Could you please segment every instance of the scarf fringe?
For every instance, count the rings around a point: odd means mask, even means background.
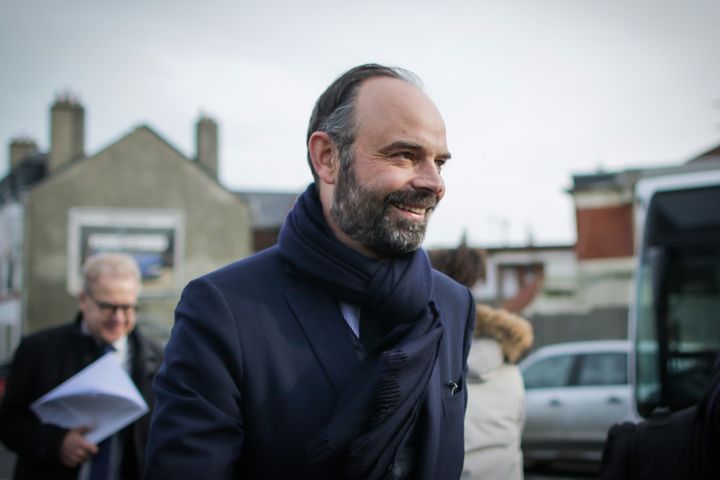
[[[381,356],[384,362],[378,383],[376,395],[376,407],[369,423],[372,426],[378,425],[388,417],[397,407],[400,402],[400,388],[398,380],[401,370],[407,362],[407,355],[403,350],[398,350],[387,352]]]

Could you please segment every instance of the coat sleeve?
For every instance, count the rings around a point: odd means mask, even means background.
[[[44,356],[40,354],[45,350],[37,342],[33,345],[32,340],[25,339],[21,342],[16,351],[6,384],[6,392],[0,408],[0,437],[7,447],[29,462],[37,462],[60,465],[59,454],[62,441],[68,430],[54,425],[42,424],[38,418],[30,409],[30,405],[36,398],[34,384],[40,376]]]
[[[632,448],[635,438],[637,426],[629,421],[624,423],[614,424],[609,430],[602,454],[600,469],[598,478],[602,480],[622,480],[634,478],[630,475],[631,465],[633,459]]]
[[[232,479],[243,449],[244,431],[241,409],[242,395],[242,365],[240,344],[234,315],[221,291],[206,279],[197,279],[187,286],[175,311],[175,322],[171,337],[166,347],[164,362],[154,380],[155,404],[152,417],[147,451],[145,479],[193,478]]]

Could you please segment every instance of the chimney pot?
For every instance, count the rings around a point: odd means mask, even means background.
[[[34,140],[27,137],[17,137],[12,139],[9,146],[10,170],[14,169],[26,158],[37,153],[37,145]]]
[[[84,156],[84,109],[76,97],[66,92],[57,96],[51,110],[50,151],[48,161],[48,169],[50,173],[69,162]]]
[[[212,119],[202,114],[196,124],[196,159],[216,180],[218,177],[218,127],[216,122]]]

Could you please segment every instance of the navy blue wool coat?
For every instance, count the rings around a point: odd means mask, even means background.
[[[156,399],[147,454],[146,479],[285,479],[305,477],[305,445],[327,423],[340,392],[348,385],[359,362],[357,350],[335,298],[295,273],[276,246],[191,282],[185,289],[176,310],[175,326],[165,352],[165,361],[154,382]],[[433,298],[440,311],[444,333],[422,406],[425,420],[419,427],[417,479],[459,479],[463,463],[463,422],[467,396],[464,386],[474,318],[474,303],[469,290],[433,269]],[[448,383],[456,382],[460,389],[455,393]]]

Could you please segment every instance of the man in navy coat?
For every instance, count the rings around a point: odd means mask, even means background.
[[[298,199],[281,230],[278,245],[191,282],[183,292],[162,367],[154,383],[156,399],[147,454],[146,479],[197,478],[457,479],[463,465],[463,420],[466,401],[465,378],[475,307],[470,291],[432,269],[421,245],[428,219],[445,192],[441,170],[450,158],[442,117],[413,74],[402,69],[370,64],[355,67],[336,79],[318,99],[307,132],[307,154],[314,181]]]

